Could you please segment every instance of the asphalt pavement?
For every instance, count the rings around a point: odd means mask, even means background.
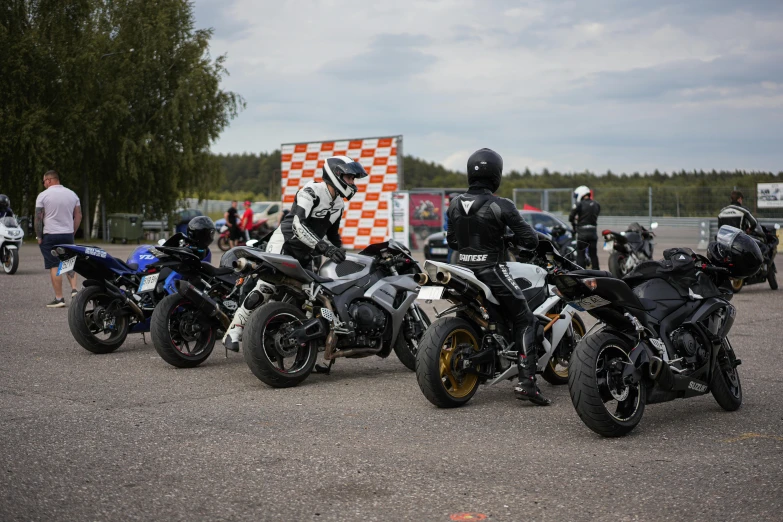
[[[566,387],[541,386],[555,404],[545,409],[514,400],[511,382],[480,390],[466,407],[439,411],[424,398],[413,375],[394,357],[337,361],[330,376],[313,374],[296,389],[271,390],[253,376],[241,356],[218,349],[197,369],[177,369],[166,364],[140,335],[132,335],[116,353],[94,356],[75,343],[67,326],[67,309],[45,309],[53,294],[36,245],[22,247],[20,269],[13,277],[0,273],[0,520],[318,520],[486,520],[501,521],[554,520],[782,520],[783,514],[783,374],[780,363],[783,326],[783,295],[759,284],[746,288],[733,299],[739,311],[731,338],[738,355],[745,399],[740,411],[725,413],[710,395],[647,407],[643,421],[628,437],[604,440],[586,428],[575,414]],[[672,233],[668,239],[659,232],[658,253],[669,246],[695,244]],[[108,252],[126,257],[132,247],[108,245]]]

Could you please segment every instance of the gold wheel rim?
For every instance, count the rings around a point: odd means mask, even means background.
[[[736,290],[740,289],[743,285],[743,280],[741,279],[736,279],[732,278],[731,281],[731,285],[732,289],[736,291]]]
[[[453,330],[444,341],[441,347],[439,362],[439,368],[441,381],[445,391],[453,398],[463,398],[470,394],[476,386],[478,381],[478,375],[471,373],[460,373],[456,375],[452,371],[453,363],[458,361],[453,361],[457,347],[461,344],[468,343],[472,344],[474,353],[479,350],[478,342],[472,334],[466,330]]]
[[[550,369],[559,377],[564,379],[568,378],[569,373],[568,366],[558,364],[561,358],[553,356],[549,362]],[[577,320],[576,316],[572,316],[572,325],[575,336],[579,336],[580,340],[585,335],[585,331],[582,323]],[[559,365],[561,369],[557,369]]]

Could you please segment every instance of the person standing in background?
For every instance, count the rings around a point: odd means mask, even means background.
[[[253,225],[253,212],[251,208],[251,201],[247,200],[244,203],[245,210],[242,216],[240,224],[240,228],[244,231],[246,241],[250,241],[250,231]]]
[[[237,207],[238,203],[236,200],[232,200],[230,208],[226,212],[224,216],[229,230],[229,244],[232,249],[236,246],[237,241],[241,239],[241,232],[239,228],[239,224],[238,211]]]
[[[597,219],[600,213],[600,205],[592,199],[591,190],[585,186],[576,187],[574,194],[575,204],[569,216],[570,221],[577,237],[577,258],[576,263],[580,266],[585,268],[585,248],[588,249],[591,261],[591,269],[595,270],[599,270],[599,263],[597,251]]]
[[[74,244],[74,233],[80,225],[82,217],[79,198],[74,192],[60,184],[59,174],[53,170],[44,173],[43,182],[45,190],[38,195],[35,204],[35,216],[34,220],[36,237],[43,257],[45,269],[49,270],[52,284],[55,294],[55,300],[45,305],[50,308],[58,308],[65,307],[63,292],[62,276],[57,275],[59,259],[50,252],[57,244]],[[71,298],[77,294],[77,278],[75,272],[67,272],[67,276],[71,289]]]

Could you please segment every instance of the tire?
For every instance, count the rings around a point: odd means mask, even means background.
[[[190,306],[190,302],[180,294],[176,293],[167,296],[156,306],[151,319],[151,335],[155,349],[162,359],[169,364],[178,368],[190,368],[198,366],[207,359],[212,352],[217,339],[217,325],[210,323],[199,314],[196,307]]]
[[[542,376],[550,385],[563,385],[568,384],[569,376],[569,370],[570,358],[567,360],[562,360],[554,354],[543,371]],[[586,332],[586,328],[583,321],[577,314],[572,315],[572,325],[574,334],[573,341],[575,347],[584,336]],[[561,344],[569,338],[565,336],[561,339]],[[556,347],[555,352],[558,352]],[[565,369],[559,369],[558,367]]]
[[[293,387],[304,381],[311,372],[315,364],[318,351],[315,341],[311,341],[304,347],[299,347],[296,352],[294,362],[296,368],[286,369],[284,359],[268,337],[270,333],[270,326],[288,323],[295,321],[300,323],[305,320],[305,316],[300,309],[291,304],[279,302],[272,302],[262,306],[257,310],[253,312],[246,324],[242,340],[245,360],[253,373],[259,380],[274,388],[282,388]],[[270,354],[277,359],[275,363],[270,358]]]
[[[575,349],[569,365],[569,390],[572,402],[581,420],[593,431],[604,437],[618,437],[630,433],[642,419],[646,397],[646,386],[637,383],[636,387],[626,386],[621,389],[612,386],[611,381],[607,380],[603,386],[599,385],[599,375],[608,376],[607,362],[614,359],[627,360],[631,348],[625,340],[609,332],[600,331],[582,339]],[[614,400],[618,403],[614,412],[609,411],[613,406],[606,405]],[[625,395],[625,399],[618,399],[615,395]]]
[[[411,371],[416,371],[416,357],[419,349],[421,338],[426,330],[431,324],[430,319],[424,311],[417,307],[424,323],[421,337],[418,339],[406,339],[405,334],[405,326],[403,323],[403,330],[398,334],[397,339],[393,347],[395,353],[402,364]],[[410,308],[406,315],[405,321],[413,320]],[[417,305],[413,304],[411,308]]]
[[[742,289],[744,285],[744,279],[737,279],[731,278],[730,281],[731,287],[734,294],[739,293]]]
[[[769,285],[772,290],[778,290],[778,284],[776,278],[776,266],[774,262],[770,265],[767,278]],[[12,273],[14,272],[9,272]]]
[[[480,348],[480,338],[473,324],[459,317],[444,317],[435,321],[426,331],[422,337],[416,362],[416,373],[419,386],[424,395],[431,403],[440,408],[452,408],[461,406],[467,403],[477,391],[479,383],[478,375],[466,373],[454,373],[454,369],[461,359],[458,349],[478,352]],[[443,349],[448,340],[452,346],[448,351]],[[444,362],[444,373],[441,372],[441,362]],[[454,358],[456,352],[458,357]]]
[[[626,273],[624,268],[624,264],[625,256],[619,252],[613,251],[610,255],[608,263],[610,271],[614,277],[618,278],[622,278]]]
[[[8,261],[2,263],[3,269],[6,274],[13,275],[17,271],[19,262],[19,257],[17,249],[10,249],[6,247],[3,247],[2,258]]]
[[[736,357],[732,347],[728,339],[724,339],[722,345],[719,349],[718,356],[716,361],[717,367],[712,376],[710,383],[711,392],[717,403],[726,411],[735,411],[741,406],[743,397],[741,384],[739,374],[736,367]]]
[[[116,307],[116,298],[105,293],[100,287],[92,286],[84,288],[76,294],[70,305],[68,315],[69,328],[75,340],[84,348],[92,353],[103,354],[114,352],[123,344],[127,336],[129,328],[128,315],[115,316],[111,314],[114,320],[114,331],[105,338],[98,336],[100,332],[106,332],[95,321],[94,312],[102,315],[100,310],[96,310],[97,306],[106,311],[113,303]]]
[[[222,236],[218,238],[217,245],[220,250],[224,252],[228,251],[230,249],[230,245],[228,237],[226,237]]]

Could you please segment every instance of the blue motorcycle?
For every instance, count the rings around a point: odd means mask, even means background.
[[[164,297],[176,291],[174,283],[183,276],[170,267],[154,266],[164,255],[155,245],[145,245],[137,247],[125,262],[112,256],[101,248],[93,246],[62,244],[56,246],[52,253],[60,259],[57,275],[73,271],[84,277],[83,288],[76,296],[69,307],[69,327],[74,338],[82,347],[91,352],[100,354],[111,353],[121,346],[129,333],[144,333],[150,331],[150,318],[155,307]],[[163,244],[178,246],[187,239],[181,234],[177,234]],[[207,250],[203,258],[208,261],[211,256]]]

